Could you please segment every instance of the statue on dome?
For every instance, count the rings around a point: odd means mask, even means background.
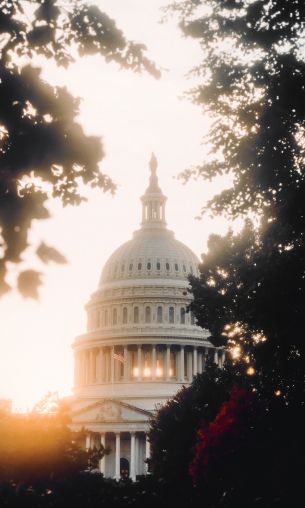
[[[151,158],[149,164],[150,170],[152,174],[156,174],[157,166],[158,166],[158,162],[156,157],[154,153],[152,151]]]

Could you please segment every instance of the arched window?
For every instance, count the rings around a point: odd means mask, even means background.
[[[147,265],[147,270],[151,270],[151,262],[148,262]]]
[[[181,324],[185,324],[185,308],[181,308],[180,311],[180,320]]]
[[[172,323],[173,325],[174,321],[174,307],[169,307],[169,323]]]
[[[133,263],[130,263],[129,266],[129,271],[132,271],[133,267]]]
[[[194,325],[195,325],[195,317],[193,313],[191,311],[190,315],[191,313],[191,324]]]
[[[162,323],[163,319],[163,308],[160,306],[158,306],[157,309],[157,321],[158,323]]]
[[[117,323],[117,310],[115,307],[113,310],[113,325],[116,325]]]
[[[156,263],[156,269],[159,271],[161,269],[161,265],[159,261]]]
[[[134,323],[138,323],[139,321],[139,309],[138,307],[134,307]]]
[[[151,321],[151,307],[149,306],[148,305],[145,309],[145,321],[146,323],[150,323]]]
[[[140,261],[138,264],[138,269],[139,271],[142,270],[142,264]]]
[[[169,271],[170,267],[169,263],[167,262],[165,265],[166,270]]]
[[[178,271],[179,267],[178,269],[178,265],[179,264],[175,263],[175,271]]]
[[[108,310],[106,309],[104,313],[104,322],[105,326],[108,326]]]
[[[127,324],[127,309],[125,306],[123,309],[123,324]]]
[[[183,271],[186,272],[186,267],[184,263],[183,266]]]

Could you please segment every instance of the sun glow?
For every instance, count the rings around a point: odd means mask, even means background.
[[[134,367],[133,370],[133,377],[138,377],[139,375],[139,369],[138,367]]]
[[[179,238],[198,254],[204,250],[210,233],[221,234],[227,230],[227,224],[221,219],[212,220],[208,216],[202,222],[193,220],[208,199],[228,185],[228,181],[220,180],[202,185],[192,182],[185,186],[173,177],[188,166],[199,164],[206,155],[201,141],[211,122],[202,115],[200,108],[177,97],[192,84],[184,78],[185,73],[202,58],[201,50],[195,41],[183,39],[175,23],[159,25],[160,13],[157,7],[168,4],[168,0],[145,2],[141,0],[103,0],[103,7],[116,21],[129,38],[141,41],[149,47],[151,57],[162,67],[167,69],[159,82],[148,76],[122,71],[114,65],[105,64],[99,57],[84,58],[67,69],[58,69],[50,62],[42,68],[42,77],[53,85],[66,86],[73,95],[81,98],[79,122],[88,135],[101,136],[106,154],[100,168],[110,175],[118,185],[116,196],[103,195],[97,190],[85,191],[89,201],[78,207],[63,208],[53,200],[49,206],[52,218],[45,221],[34,221],[30,239],[30,246],[22,262],[22,267],[37,269],[45,275],[39,302],[25,301],[16,293],[3,297],[0,304],[1,337],[2,346],[0,358],[1,391],[0,397],[13,399],[15,409],[28,410],[49,392],[59,392],[60,397],[71,392],[73,384],[73,356],[71,345],[74,337],[86,330],[86,317],[84,305],[96,287],[100,271],[108,256],[138,228],[140,207],[139,198],[147,185],[147,158],[154,150],[160,163],[160,181],[168,197],[167,223]],[[34,265],[34,246],[43,240],[58,249],[67,257],[69,264],[61,266]],[[156,379],[165,376],[165,363],[156,366]],[[134,378],[139,376],[139,369],[136,365],[132,370]],[[6,132],[0,127],[0,140],[5,140]],[[176,376],[173,362],[168,377]]]
[[[163,369],[157,364],[156,372],[156,376],[158,377],[162,377],[163,375]]]
[[[143,376],[144,378],[148,378],[152,377],[153,373],[153,370],[151,366],[146,362],[143,369]],[[163,369],[159,364],[158,360],[157,363],[155,373],[157,378],[162,378],[164,373]],[[140,372],[138,367],[137,366],[133,368],[133,377],[138,377]],[[172,369],[170,369],[170,376],[172,376]]]
[[[145,364],[143,372],[145,378],[146,377],[150,377],[152,372],[150,367],[146,365]]]

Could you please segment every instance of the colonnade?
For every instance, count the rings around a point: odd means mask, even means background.
[[[104,383],[139,381],[164,381],[191,382],[194,376],[204,371],[207,357],[211,357],[218,366],[222,367],[224,360],[224,352],[222,348],[210,348],[193,345],[145,344],[106,346],[85,349],[75,352],[75,387]]]
[[[105,454],[100,461],[99,466],[100,472],[107,476],[111,476],[118,480],[122,477],[129,477],[135,482],[137,474],[144,474],[148,472],[148,468],[145,462],[150,456],[150,444],[144,431],[129,431],[127,432],[113,431],[111,432],[104,432],[96,433],[88,432],[86,436],[85,448],[88,450],[94,448],[98,449],[101,447],[105,449],[110,449],[110,453]],[[122,467],[122,458],[126,465]]]

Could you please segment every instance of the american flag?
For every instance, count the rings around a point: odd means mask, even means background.
[[[125,361],[124,356],[122,354],[114,353],[113,354],[113,358],[121,362],[122,363],[126,362]]]

